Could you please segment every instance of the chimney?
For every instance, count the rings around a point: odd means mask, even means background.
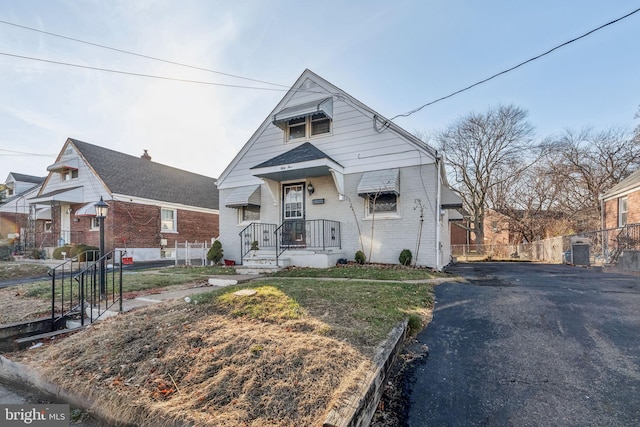
[[[148,150],[146,149],[144,149],[144,152],[142,156],[141,154],[141,158],[147,160],[151,161],[151,157],[148,153]]]

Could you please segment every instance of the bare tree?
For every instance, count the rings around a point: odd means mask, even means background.
[[[640,138],[634,138],[628,130],[613,128],[602,131],[596,131],[586,128],[579,131],[565,130],[562,134],[550,138],[545,142],[554,149],[548,151],[548,173],[552,174],[557,182],[561,183],[563,198],[558,206],[570,215],[576,215],[583,212],[592,218],[593,225],[597,227],[601,212],[599,196],[640,167]]]
[[[538,158],[537,147],[532,140],[533,128],[527,120],[528,112],[511,104],[489,109],[485,114],[472,113],[457,120],[447,129],[439,134],[437,138],[440,148],[445,154],[449,167],[450,182],[461,194],[465,210],[471,214],[476,243],[484,243],[484,217],[491,193],[517,179]]]

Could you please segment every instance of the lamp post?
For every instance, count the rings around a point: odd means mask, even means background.
[[[101,295],[106,295],[105,276],[105,262],[104,257],[105,253],[104,236],[104,221],[107,215],[108,211],[108,205],[101,196],[100,200],[95,204],[96,217],[99,221],[100,241],[99,249],[100,263],[99,267],[100,271],[99,270],[100,291]]]

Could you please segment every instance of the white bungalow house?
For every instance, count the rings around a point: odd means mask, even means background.
[[[311,71],[306,69],[219,177],[220,235],[226,258],[246,265],[269,260],[279,265],[326,267],[335,265],[340,259],[354,260],[356,251],[363,251],[369,263],[397,263],[402,249],[410,249],[414,264],[440,270],[450,262],[450,217],[458,217],[453,210],[462,207],[461,199],[447,186],[442,155],[419,139]]]

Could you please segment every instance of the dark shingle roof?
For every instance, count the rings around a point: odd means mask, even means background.
[[[35,184],[39,184],[43,183],[46,178],[47,177],[40,177],[29,175],[14,172],[10,172],[10,176],[11,174],[15,180],[21,182],[26,182]]]
[[[149,199],[211,209],[218,209],[219,205],[217,184],[215,179],[161,164],[70,138],[72,143],[112,193],[116,193]]]
[[[332,159],[326,154],[307,141],[306,142],[301,145],[251,168],[252,169],[282,165],[299,163],[307,161],[322,159],[326,158],[337,164],[339,164]]]

